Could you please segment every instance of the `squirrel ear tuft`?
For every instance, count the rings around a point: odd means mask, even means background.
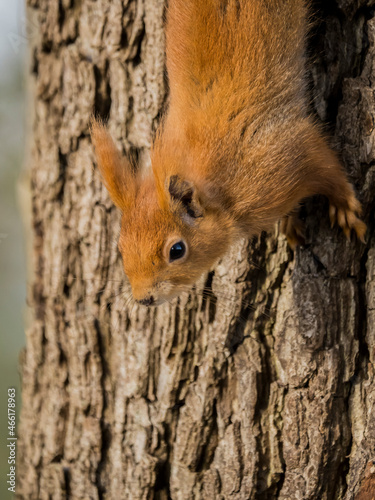
[[[177,175],[172,175],[168,180],[168,190],[172,200],[180,203],[185,211],[188,217],[195,219],[203,216],[203,210],[198,197],[197,191],[194,185],[189,181],[182,179]]]
[[[117,207],[124,210],[131,204],[135,194],[135,188],[136,184],[134,171],[129,160],[121,155],[112,138],[101,121],[97,121],[94,117],[91,121],[91,139],[94,146],[98,167],[103,178],[103,182],[107,189],[112,200]]]

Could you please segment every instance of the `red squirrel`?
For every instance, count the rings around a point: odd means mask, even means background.
[[[328,197],[331,223],[337,222],[349,239],[352,229],[363,242],[367,226],[360,220],[361,206],[337,156],[329,146],[317,123],[309,114],[305,72],[305,43],[308,24],[307,2],[303,0],[170,0],[167,12],[166,33],[166,62],[170,92],[168,108],[156,135],[151,151],[152,168],[147,174],[137,172],[126,158],[122,157],[104,126],[93,119],[91,131],[99,168],[112,200],[123,213],[119,247],[134,299],[144,305],[158,305],[187,289],[205,272],[209,270],[237,239],[258,234],[283,217],[282,227],[292,248],[302,240],[301,225],[297,216],[300,201],[317,193]]]

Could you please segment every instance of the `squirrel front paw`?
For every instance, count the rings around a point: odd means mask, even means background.
[[[365,243],[365,236],[367,229],[366,224],[357,216],[360,216],[362,211],[360,202],[355,197],[352,193],[347,199],[345,204],[338,204],[331,199],[330,200],[329,214],[332,228],[337,223],[342,229],[347,239],[350,240],[351,236],[351,232],[353,229],[359,240]]]

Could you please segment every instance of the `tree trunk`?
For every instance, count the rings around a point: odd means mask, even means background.
[[[30,157],[33,229],[33,280],[28,300],[34,314],[22,363],[23,401],[18,443],[17,498],[28,499],[313,499],[375,499],[375,292],[374,196],[375,192],[374,102],[375,70],[375,2],[368,0],[327,0],[313,4],[318,18],[310,40],[313,111],[328,125],[361,200],[369,227],[367,246],[355,241],[348,243],[338,229],[330,229],[325,198],[309,200],[300,213],[306,222],[307,243],[292,254],[278,228],[271,233],[237,245],[189,295],[157,309],[128,307],[126,283],[116,245],[120,216],[109,200],[96,169],[87,125],[92,111],[109,119],[109,128],[121,148],[137,156],[141,164],[148,165],[148,152],[166,97],[163,26],[164,6],[162,0],[28,0],[29,15],[39,34],[31,39],[31,75],[34,113]],[[202,294],[204,284],[213,291],[209,296]]]

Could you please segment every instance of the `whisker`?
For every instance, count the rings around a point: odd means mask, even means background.
[[[96,290],[95,292],[90,293],[86,293],[80,298],[75,302],[76,305],[84,302],[88,299],[91,299],[97,296],[102,296],[107,288],[105,286],[104,288]],[[115,297],[118,295],[122,293],[126,293],[126,291],[122,290],[122,287],[121,289],[114,293],[108,297],[104,297],[107,299],[107,298],[112,299],[110,298]]]
[[[76,281],[80,280],[85,281],[97,281],[114,282],[122,282],[125,280],[119,280],[103,278],[102,279],[96,278],[92,278],[76,277],[72,277],[67,275],[65,276],[61,276],[64,278],[68,278]]]
[[[251,311],[258,312],[260,316],[271,317],[267,312],[261,310],[261,306],[258,307],[250,303],[245,303],[243,298],[241,299],[227,295],[222,292],[217,293],[212,291],[210,288],[204,287],[202,289],[196,288],[185,287],[182,291],[189,293],[194,293],[198,296],[202,296],[206,300],[213,300],[215,304],[220,300],[220,307],[225,309],[241,322],[248,324],[249,316],[244,316],[242,312],[239,316],[230,306],[244,308]],[[222,300],[225,302],[221,302]]]

